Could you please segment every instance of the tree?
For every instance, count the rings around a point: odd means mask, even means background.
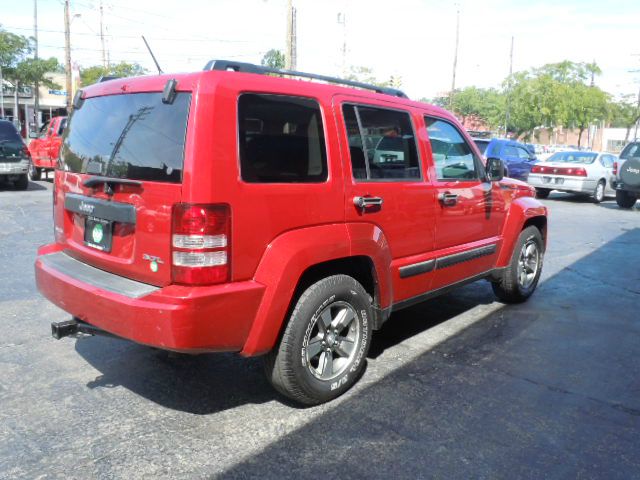
[[[504,118],[504,99],[502,94],[494,89],[485,89],[474,87],[464,87],[466,88],[454,91],[451,101],[451,107],[454,113],[461,118],[463,124],[468,116],[475,116],[481,119],[492,128],[497,127]],[[449,97],[442,97],[443,106],[447,109],[449,101]]]
[[[354,81],[367,84],[374,85],[380,87],[390,87],[393,80],[393,77],[386,81],[382,81],[378,79],[373,73],[372,69],[368,67],[360,66],[355,67],[351,66],[349,72],[346,78],[346,80]]]
[[[610,119],[612,127],[622,128],[626,128],[625,143],[628,142],[631,130],[640,120],[640,98],[637,100],[635,95],[631,94],[621,96],[617,101],[611,102],[609,106]]]
[[[266,52],[261,61],[261,65],[277,69],[285,69],[285,55],[279,50],[275,49],[271,49]]]
[[[608,114],[609,96],[598,87],[585,85],[577,81],[569,90],[570,105],[568,110],[569,116],[568,126],[579,128],[578,142],[578,146],[581,146],[581,141],[584,130],[591,124],[597,121],[605,120]]]
[[[122,61],[119,63],[110,65],[106,68],[100,65],[93,66],[81,69],[80,72],[81,85],[85,86],[97,83],[99,79],[103,76],[130,77],[143,75],[149,72],[146,69],[137,63],[130,63]]]

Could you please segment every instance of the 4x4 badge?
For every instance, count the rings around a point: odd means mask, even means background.
[[[151,261],[150,262],[150,270],[155,273],[157,272],[159,268],[159,264],[163,264],[164,262],[159,258],[161,257],[154,256],[144,253],[142,256],[143,260]]]

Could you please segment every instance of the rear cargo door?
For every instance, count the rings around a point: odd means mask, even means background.
[[[69,254],[88,264],[113,273],[154,285],[165,285],[171,282],[171,218],[173,205],[180,201],[181,195],[185,137],[191,99],[190,93],[182,92],[177,94],[172,103],[163,103],[161,93],[138,93],[87,98],[70,118],[61,153],[63,172],[58,173],[57,184],[63,194],[63,201],[57,203],[56,207],[64,210],[62,217],[63,239]]]

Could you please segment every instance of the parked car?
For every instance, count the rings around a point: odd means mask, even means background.
[[[28,187],[28,179],[27,174],[29,167],[31,161],[29,151],[27,147],[15,126],[12,122],[5,120],[0,120],[0,180],[12,182],[15,188],[19,190],[26,190]]]
[[[486,148],[484,155],[488,158],[499,158],[505,164],[505,176],[519,180],[526,181],[532,166],[537,160],[536,156],[523,144],[514,140],[502,139],[492,139]]]
[[[546,162],[537,164],[533,167],[529,176],[528,183],[536,188],[538,198],[547,198],[552,190],[575,193],[581,193],[591,195],[596,203],[603,201],[606,195],[615,195],[613,187],[610,180],[616,156],[607,152],[577,151],[564,151],[554,153]]]
[[[491,141],[491,139],[485,138],[472,138],[476,146],[482,155],[485,156],[485,153],[487,148]]]
[[[453,115],[437,107],[409,100],[397,90],[335,79],[329,81],[361,89],[269,75],[274,69],[241,63],[214,60],[204,72],[119,79],[88,87],[75,96],[54,182],[54,242],[39,248],[35,266],[37,284],[41,293],[73,317],[51,325],[56,338],[78,333],[111,334],[162,349],[191,353],[230,351],[246,356],[264,355],[267,377],[279,392],[303,404],[315,404],[335,398],[353,385],[363,371],[372,335],[393,313],[470,281],[488,279],[502,302],[523,302],[534,292],[541,272],[547,232],[546,208],[534,198],[535,190],[522,182],[502,178],[502,161],[490,158],[485,167],[475,146]],[[326,76],[304,75],[327,81]]]
[[[617,161],[614,165],[614,169],[616,194],[616,201],[620,208],[632,208],[635,204],[637,199],[640,198],[640,141],[636,140],[626,145]]]
[[[31,180],[40,180],[42,173],[52,171],[55,169],[62,141],[62,134],[66,125],[67,120],[67,116],[58,116],[53,118],[43,125],[38,133],[33,132],[29,135],[32,139],[29,145],[32,161],[29,173]]]

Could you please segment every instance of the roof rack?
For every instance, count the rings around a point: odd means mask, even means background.
[[[374,91],[380,93],[403,98],[408,98],[406,94],[400,90],[392,88],[378,86],[370,84],[327,76],[297,71],[278,69],[249,63],[224,60],[211,60],[205,65],[204,70],[233,71],[245,73],[262,74],[276,74],[314,79],[331,83],[340,84]]]

